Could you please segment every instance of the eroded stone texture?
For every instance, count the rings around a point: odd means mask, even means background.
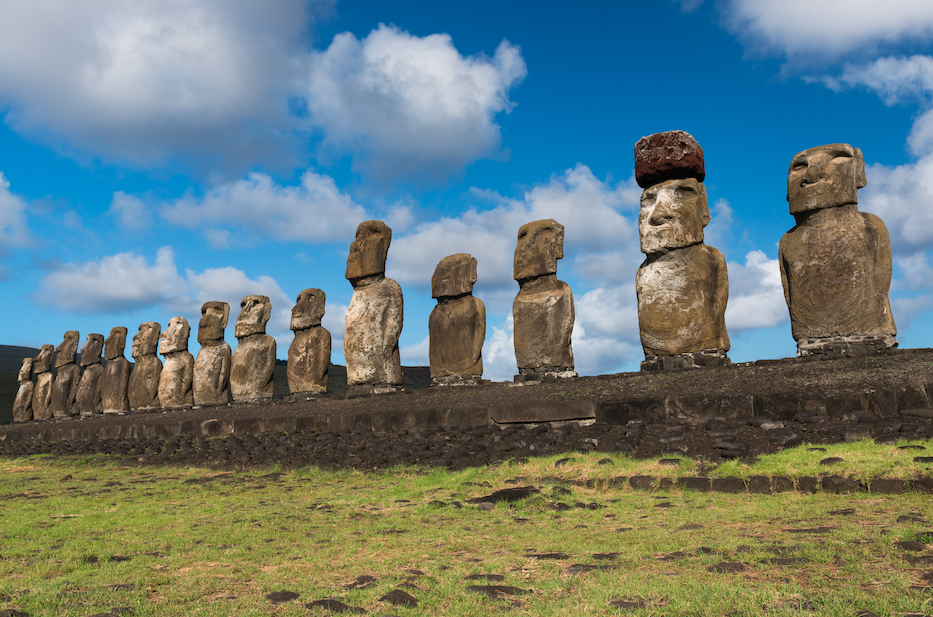
[[[268,297],[259,295],[250,295],[241,300],[241,310],[236,323],[235,334],[238,340],[238,345],[232,356],[230,380],[230,389],[234,401],[247,402],[271,398],[273,394],[273,374],[276,356],[276,341],[265,333],[265,327],[271,315],[271,304]]]
[[[79,337],[78,331],[67,331],[63,341],[56,350],[55,364],[57,371],[53,384],[50,404],[53,416],[58,419],[78,414],[74,404],[81,375],[80,367],[75,363]]]
[[[127,333],[127,327],[114,327],[105,341],[105,357],[107,361],[101,381],[101,401],[103,413],[124,413],[129,410],[129,402],[128,398],[129,382],[132,366],[124,356]]]
[[[140,325],[138,333],[133,337],[132,356],[135,360],[135,365],[130,375],[128,390],[129,407],[134,410],[142,410],[159,408],[159,384],[162,368],[162,363],[156,354],[161,328],[157,322],[145,322]]]
[[[51,399],[53,380],[53,376],[51,372],[54,349],[53,345],[43,345],[38,355],[33,362],[33,371],[36,377],[36,384],[34,390],[32,406],[34,419],[45,420],[52,418]]]
[[[326,295],[321,289],[311,288],[302,291],[298,296],[292,315],[290,327],[295,333],[295,337],[289,349],[287,371],[290,393],[306,392],[326,393],[329,379],[329,370],[331,351],[331,335],[321,324],[325,309]]]
[[[432,277],[432,296],[438,300],[438,305],[433,309],[429,319],[429,353],[432,381],[436,384],[471,382],[481,382],[483,367],[481,354],[485,336],[486,316],[483,302],[472,295],[473,285],[476,281],[476,259],[469,255],[461,253],[442,258]]]
[[[16,423],[23,422],[27,422],[33,419],[32,414],[32,402],[34,393],[35,385],[32,380],[33,362],[33,358],[24,358],[18,377],[19,387],[14,401],[13,412],[13,421]]]
[[[563,257],[564,227],[552,219],[529,222],[520,228],[514,259],[514,277],[520,285],[520,290],[513,303],[514,343],[517,364],[520,375],[540,375],[575,376],[571,339],[574,322],[574,303],[570,286],[556,278],[557,260]]]
[[[402,384],[402,378],[398,342],[403,323],[403,298],[401,289],[397,282],[385,277],[385,263],[391,239],[391,230],[383,221],[367,221],[358,226],[356,238],[351,245],[347,265],[346,277],[355,288],[345,319],[344,353],[347,364],[348,386],[373,386],[375,390],[385,389],[393,391]]]
[[[102,413],[101,381],[104,374],[104,369],[101,365],[101,355],[104,345],[104,337],[100,334],[89,334],[81,351],[81,365],[85,367],[81,377],[75,399],[75,405],[77,412],[84,416]]]
[[[702,182],[704,174],[702,151],[690,135],[681,131],[673,131],[642,138],[636,145],[636,178],[643,190],[639,218],[640,250],[647,255],[636,276],[640,337],[646,357],[642,370],[691,367],[714,364],[727,364],[730,344],[725,324],[725,311],[728,298],[728,278],[725,260],[719,251],[704,244],[704,228],[710,221],[706,190]],[[681,356],[679,360],[661,361],[658,357]]]
[[[166,358],[160,374],[158,390],[159,402],[162,408],[189,406],[194,405],[192,388],[193,382],[194,358],[187,349],[190,327],[188,323],[183,317],[178,316],[171,319],[166,329],[160,336],[160,351]]]
[[[199,323],[198,338],[201,347],[194,365],[193,380],[193,397],[195,405],[208,405],[227,404],[230,400],[229,382],[232,358],[231,348],[224,340],[224,332],[229,318],[229,303],[212,301],[204,304],[201,309],[202,315]]]
[[[896,331],[888,295],[892,272],[892,260],[889,234],[882,220],[873,214],[858,212],[856,191],[867,184],[862,151],[847,144],[830,144],[809,149],[796,154],[789,167],[787,200],[797,224],[783,236],[779,246],[779,260],[785,297],[790,313],[793,338],[798,342],[798,355],[810,355],[846,342],[840,349],[850,347],[858,337],[865,337],[867,350],[896,347]]]

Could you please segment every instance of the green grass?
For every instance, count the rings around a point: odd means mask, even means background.
[[[933,524],[896,520],[903,514],[933,520],[933,501],[927,493],[897,496],[816,494],[730,495],[669,490],[649,494],[609,483],[617,475],[683,476],[696,471],[689,458],[674,468],[611,454],[612,465],[597,465],[606,456],[592,452],[556,469],[557,456],[458,472],[397,467],[380,474],[307,468],[270,478],[264,472],[222,472],[193,468],[126,468],[104,457],[56,460],[46,457],[0,461],[0,611],[12,608],[36,615],[84,616],[130,606],[137,615],[308,615],[305,604],[328,596],[375,613],[402,615],[485,615],[506,610],[514,615],[724,615],[736,610],[744,614],[852,616],[859,609],[882,615],[933,612],[931,593],[911,590],[933,566],[911,564],[905,558],[933,552],[905,552],[894,543],[920,538]],[[911,473],[888,447],[860,443],[838,452],[808,453],[804,448],[764,458],[760,464],[788,475],[816,475],[809,455],[857,457],[871,473]],[[505,486],[539,486],[542,495],[484,513],[467,502]],[[503,575],[500,583],[532,592],[495,601],[466,591],[466,576],[483,572]],[[392,606],[378,599],[395,588],[405,589],[421,602],[417,609]],[[266,593],[293,590],[301,598],[276,607],[265,598]],[[723,561],[746,564],[742,573],[715,573],[706,569]],[[612,609],[609,602],[618,599],[644,602],[647,607],[634,611]],[[346,586],[362,574],[379,579],[373,588],[349,590]],[[612,568],[572,574],[571,564],[608,565]],[[779,556],[806,560],[792,565],[764,564],[762,560]],[[597,504],[597,509],[554,510],[556,503]],[[567,560],[535,560],[534,553],[567,552]],[[612,552],[616,559],[594,559],[593,554]],[[825,533],[791,531],[829,526]]]

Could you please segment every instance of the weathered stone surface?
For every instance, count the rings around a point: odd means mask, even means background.
[[[195,405],[207,405],[228,404],[230,400],[229,382],[232,360],[232,350],[224,340],[224,332],[229,318],[229,303],[216,301],[210,301],[201,306],[202,316],[199,323],[198,338],[201,348],[194,363],[193,374],[193,400]]]
[[[858,211],[856,191],[867,184],[861,151],[846,144],[832,144],[804,150],[793,157],[788,176],[788,202],[797,224],[783,236],[779,246],[779,260],[786,301],[790,312],[792,333],[799,346],[811,339],[828,339],[858,335],[884,338],[886,347],[896,346],[896,331],[888,295],[892,271],[890,239],[884,223],[875,215]]]
[[[325,309],[326,295],[321,289],[311,288],[302,291],[298,296],[296,304],[292,311],[291,328],[295,333],[295,337],[289,349],[287,371],[290,393],[306,392],[326,393],[329,379],[329,370],[331,350],[331,334],[321,324]]]
[[[241,310],[237,320],[235,331],[239,343],[231,359],[230,389],[234,401],[245,402],[271,398],[273,394],[273,374],[276,356],[276,341],[265,333],[265,327],[271,315],[271,304],[268,297],[259,295],[250,295],[241,300]]]
[[[127,327],[114,327],[105,341],[105,355],[107,362],[100,384],[101,392],[101,404],[103,413],[124,413],[129,410],[128,392],[129,388],[129,381],[132,367],[124,355],[127,332]]]
[[[32,403],[35,386],[35,384],[32,380],[33,358],[24,358],[18,377],[19,387],[14,401],[13,412],[13,422],[26,422],[32,420]]]
[[[136,362],[129,379],[128,392],[129,405],[131,409],[136,410],[154,409],[160,407],[158,392],[162,367],[162,363],[156,355],[157,346],[162,326],[156,322],[145,322],[140,325],[138,334],[133,337],[132,355]]]
[[[124,357],[125,346],[127,335],[127,327],[113,327],[105,342],[105,348],[104,357],[109,361],[116,358]]]
[[[103,412],[101,382],[106,369],[98,362],[92,364],[84,369],[77,389],[75,400],[75,410],[82,416],[95,414],[99,414]]]
[[[103,349],[105,340],[102,334],[91,333],[86,337],[86,342],[81,351],[81,360],[80,364],[85,367],[101,363],[101,356]]]
[[[553,372],[572,372],[574,365],[571,338],[575,317],[573,297],[570,286],[556,278],[557,260],[563,257],[564,227],[552,219],[530,222],[520,228],[515,252],[513,277],[519,282],[520,290],[513,302],[514,345],[519,373],[535,372],[538,368],[548,367]]]
[[[643,137],[634,145],[636,181],[640,187],[645,188],[661,181],[678,178],[694,178],[701,183],[705,177],[705,168],[703,151],[691,134],[680,130],[663,132]]]
[[[34,389],[32,406],[34,419],[43,420],[52,419],[51,400],[53,377],[51,371],[54,349],[53,345],[43,345],[38,355],[33,362],[33,371],[36,376],[36,384]]]
[[[391,229],[381,221],[367,221],[358,226],[355,240],[351,245],[347,265],[346,277],[355,288],[345,319],[344,355],[347,363],[348,386],[365,385],[382,386],[391,389],[403,383],[398,344],[403,322],[403,298],[401,288],[394,280],[385,278],[385,262],[391,239]]]
[[[472,295],[473,285],[476,281],[476,259],[469,255],[461,253],[443,258],[439,263],[432,278],[432,297],[438,298],[438,305],[433,309],[429,319],[429,349],[431,378],[454,376],[481,376],[483,372],[481,352],[485,338],[486,314],[483,302]]]
[[[63,341],[56,350],[55,365],[57,373],[53,384],[50,405],[53,417],[58,418],[68,417],[77,413],[74,403],[80,378],[80,368],[75,364],[79,337],[78,331],[67,331]]]
[[[178,316],[171,319],[166,329],[160,336],[160,351],[166,358],[160,374],[158,391],[159,403],[162,408],[189,406],[194,405],[192,388],[193,384],[194,358],[187,350],[190,327],[187,321],[182,317]]]

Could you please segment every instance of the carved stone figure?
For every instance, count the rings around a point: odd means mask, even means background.
[[[65,333],[63,341],[56,350],[55,365],[57,372],[52,388],[51,405],[52,413],[55,418],[63,418],[78,414],[74,404],[81,375],[80,368],[76,363],[76,358],[79,336],[78,331],[69,331]]]
[[[858,212],[857,190],[867,184],[862,153],[848,144],[832,144],[804,150],[793,157],[789,170],[787,198],[797,224],[782,237],[779,247],[779,260],[785,297],[789,309],[793,336],[798,345],[798,357],[820,353],[849,354],[882,351],[897,346],[896,331],[888,295],[892,273],[892,258],[889,234],[882,220],[873,214]]]
[[[107,362],[101,382],[101,396],[103,413],[124,413],[129,410],[129,401],[128,397],[130,376],[132,367],[128,360],[124,357],[124,353],[127,336],[127,327],[113,327],[105,343],[105,357]]]
[[[301,291],[293,308],[290,327],[295,333],[295,337],[289,348],[287,374],[290,392],[295,393],[301,392],[326,393],[329,377],[329,368],[331,352],[331,335],[321,324],[325,309],[326,295],[321,289],[311,288]]]
[[[53,382],[53,376],[51,372],[54,349],[53,345],[43,345],[38,355],[33,362],[33,372],[37,378],[32,402],[33,418],[37,420],[47,420],[52,418],[51,401]]]
[[[563,258],[564,227],[551,218],[527,223],[520,228],[514,258],[514,278],[521,288],[513,302],[514,346],[519,375],[515,377],[518,382],[536,380],[544,376],[575,377],[571,337],[575,318],[573,296],[570,286],[556,278],[557,260]]]
[[[731,348],[725,323],[725,311],[728,298],[728,278],[725,259],[717,249],[705,245],[703,229],[710,220],[706,190],[702,182],[705,176],[703,152],[692,136],[684,131],[669,131],[642,138],[635,146],[636,180],[643,189],[639,218],[640,248],[647,255],[636,276],[640,337],[646,357],[641,370],[719,365],[730,363],[725,353]]]
[[[391,240],[391,230],[383,221],[366,221],[359,225],[348,257],[346,275],[354,289],[345,320],[344,354],[347,365],[348,385],[371,389],[375,393],[398,391],[403,381],[398,342],[403,323],[403,298],[401,289],[397,282],[385,276],[385,264]]]
[[[77,411],[83,416],[103,413],[101,385],[104,369],[101,363],[101,355],[104,345],[104,337],[100,334],[89,334],[81,351],[81,364],[84,368],[78,388],[75,400]]]
[[[130,409],[137,410],[156,409],[160,407],[159,396],[159,385],[162,368],[162,363],[156,354],[161,328],[157,322],[145,322],[140,325],[138,333],[133,337],[132,356],[135,360],[135,365],[130,375],[128,393]]]
[[[267,399],[273,396],[273,375],[276,357],[276,340],[265,333],[265,327],[271,315],[271,304],[268,297],[259,295],[251,295],[243,298],[235,329],[238,345],[232,356],[230,387],[234,402],[246,402]]]
[[[209,405],[228,404],[230,400],[230,390],[229,385],[231,366],[231,349],[224,339],[224,332],[229,318],[229,304],[225,302],[211,301],[204,304],[201,310],[202,316],[199,323],[198,338],[201,347],[194,365],[193,388],[194,405]]]
[[[27,422],[33,419],[32,408],[32,404],[35,386],[32,380],[33,362],[33,358],[24,358],[18,377],[19,387],[14,401],[13,414],[13,419],[14,423]]]
[[[471,294],[477,278],[477,260],[468,254],[461,253],[445,257],[438,263],[432,278],[432,296],[439,301],[429,316],[429,353],[432,382],[437,385],[475,383],[481,383],[483,368],[481,353],[485,338],[486,314],[483,302]]]
[[[160,375],[158,389],[159,403],[162,408],[189,406],[194,405],[192,388],[195,358],[187,350],[190,327],[187,321],[181,316],[171,318],[166,329],[160,336],[160,353],[165,356],[165,362]]]

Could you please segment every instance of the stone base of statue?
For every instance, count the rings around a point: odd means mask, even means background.
[[[481,375],[470,375],[453,374],[449,375],[441,375],[433,376],[431,382],[430,386],[478,386],[483,384],[483,380]]]
[[[357,398],[376,395],[400,393],[405,392],[404,388],[400,385],[396,385],[384,383],[378,384],[362,384],[350,385],[347,390],[345,395],[347,399]]]
[[[283,401],[290,402],[294,402],[309,401],[319,399],[324,399],[328,398],[327,392],[303,391],[305,392],[295,392],[283,396]]]
[[[579,377],[572,366],[565,366],[561,367],[556,366],[552,367],[519,368],[519,374],[514,376],[513,382],[516,384],[524,384],[532,382],[552,381],[560,379]]]
[[[851,335],[822,338],[814,338],[802,339],[797,342],[797,357],[809,357],[816,356],[825,358],[850,357],[857,357],[881,354],[891,352],[899,345],[895,336]]]
[[[731,366],[731,361],[728,357],[726,351],[721,349],[710,349],[701,351],[668,356],[647,356],[641,364],[641,371],[654,371],[702,368],[724,366]]]

